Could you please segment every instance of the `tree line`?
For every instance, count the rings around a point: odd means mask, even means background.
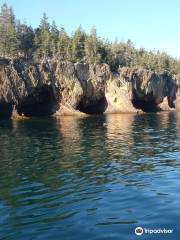
[[[89,34],[84,31],[80,25],[69,37],[63,26],[59,29],[54,20],[50,25],[47,15],[44,13],[40,21],[39,27],[35,29],[25,23],[18,20],[16,18],[12,8],[7,6],[7,4],[3,4],[0,13],[0,57],[15,58],[20,57],[26,59],[30,59],[36,61],[49,58],[56,58],[62,61],[83,62],[94,64],[95,63],[106,63],[110,65],[112,71],[116,71],[120,66],[141,67],[155,71],[163,71],[165,70],[170,71],[175,74],[180,73],[180,60],[169,56],[167,53],[158,51],[148,51],[144,48],[138,49],[135,48],[133,43],[130,39],[126,42],[121,42],[117,40],[110,42],[108,40],[100,38],[97,34],[96,27],[92,28]]]

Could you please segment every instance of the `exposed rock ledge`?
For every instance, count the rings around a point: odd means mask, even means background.
[[[0,59],[0,118],[10,118],[13,116],[37,116],[85,113],[90,114],[115,113],[124,112],[133,112],[142,111],[147,112],[160,110],[160,105],[166,97],[168,102],[168,107],[174,108],[175,104],[177,88],[176,79],[170,73],[166,72],[159,74],[149,71],[141,69],[120,68],[118,73],[111,73],[108,64],[91,65],[79,63],[74,64],[70,62],[61,62],[50,60],[39,63],[28,62],[18,59],[12,60],[4,59]]]

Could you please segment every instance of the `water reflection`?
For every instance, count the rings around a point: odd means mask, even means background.
[[[180,139],[180,115],[174,112],[169,113],[135,115],[130,114],[84,117],[62,117],[58,119],[33,119],[25,121],[1,122],[0,131],[0,204],[1,214],[0,221],[2,225],[0,232],[1,236],[8,237],[11,231],[11,239],[21,239],[40,238],[47,239],[51,238],[56,239],[60,231],[62,239],[84,239],[105,239],[105,233],[112,237],[111,239],[116,239],[120,236],[124,239],[129,239],[136,224],[168,224],[164,215],[166,213],[171,224],[175,224],[180,214],[178,210],[179,173]],[[180,231],[177,226],[176,232]],[[150,210],[154,208],[154,213]]]

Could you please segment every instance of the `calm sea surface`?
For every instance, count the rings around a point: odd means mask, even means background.
[[[20,121],[0,121],[0,239],[15,240],[52,240],[117,240],[150,239],[180,239],[180,113],[167,113],[136,115],[130,114],[99,116],[93,116],[80,118],[74,117],[63,117],[58,120],[52,118],[46,119],[35,119]],[[173,229],[173,234],[145,234],[141,236],[135,236],[134,229],[138,226],[151,229],[159,228]]]

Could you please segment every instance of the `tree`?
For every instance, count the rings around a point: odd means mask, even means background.
[[[51,26],[50,29],[51,36],[50,41],[50,47],[52,54],[52,56],[56,56],[58,51],[58,43],[59,31],[56,25],[55,21],[53,21]]]
[[[98,46],[97,57],[98,63],[106,63],[110,64],[110,63],[112,56],[111,49],[111,45],[108,41],[103,39],[104,40],[99,40],[98,42]]]
[[[52,51],[50,47],[51,38],[50,27],[49,23],[48,22],[48,18],[46,14],[47,13],[44,13],[39,27],[36,31],[35,36],[35,42],[36,50],[34,56],[35,54],[35,58],[44,58],[52,56]]]
[[[58,55],[61,60],[71,60],[72,58],[72,53],[71,44],[69,40],[69,38],[63,26],[62,26],[59,33],[58,42]]]
[[[96,63],[98,60],[98,41],[96,29],[94,26],[91,30],[90,35],[86,37],[85,44],[85,51],[86,61],[89,63]]]
[[[43,58],[56,58],[61,61],[83,62],[87,62],[91,64],[104,63],[109,64],[112,71],[117,71],[119,67],[126,66],[130,67],[143,68],[159,72],[160,71],[170,71],[174,74],[180,73],[180,59],[173,58],[166,53],[154,50],[152,51],[148,51],[143,48],[139,49],[135,49],[133,42],[129,40],[126,42],[120,42],[117,40],[112,43],[100,38],[97,34],[96,27],[91,28],[90,34],[86,34],[80,25],[70,37],[62,26],[60,30],[59,30],[54,20],[50,26],[48,19],[45,13],[41,19],[39,27],[34,29],[26,24],[16,20],[13,10],[6,5],[8,4],[3,4],[0,11],[0,57],[6,57],[10,58],[15,57],[23,57],[28,59],[33,57],[38,60]]]
[[[163,52],[159,54],[158,59],[158,68],[159,68],[158,70],[160,71],[165,70],[169,71],[170,69],[170,59],[168,55],[164,52]]]
[[[80,62],[84,61],[85,53],[85,43],[86,35],[84,31],[82,30],[81,25],[75,32],[72,37],[72,61],[75,62]]]
[[[32,56],[33,51],[34,47],[34,39],[35,35],[33,30],[32,27],[27,26],[26,23],[21,24],[20,20],[19,22],[18,20],[17,27],[17,35],[19,42],[19,49],[22,54],[25,58],[31,58]]]
[[[17,37],[15,21],[15,16],[12,9],[10,8],[8,8],[7,4],[3,4],[1,8],[0,17],[0,41],[0,55],[9,57],[13,56],[18,55],[19,46],[19,42]]]
[[[116,40],[111,46],[111,52],[112,54],[111,61],[110,65],[113,70],[115,71],[117,70],[119,66],[134,66],[134,64],[136,64],[138,59],[136,57],[136,52],[133,44],[131,40],[129,40],[126,42],[119,42]]]

